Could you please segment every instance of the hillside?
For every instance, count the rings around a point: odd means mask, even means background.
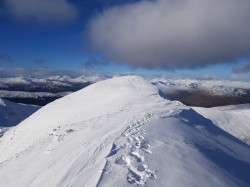
[[[40,108],[37,106],[35,106],[20,104],[13,103],[6,100],[0,99],[0,138],[9,128],[18,124],[25,119],[38,110]]]
[[[13,103],[6,100],[0,99],[0,127],[9,127],[14,126],[21,122],[21,121],[25,119],[33,113],[39,109],[39,107],[38,106],[34,106],[21,104]]]
[[[176,79],[176,80],[160,78],[158,78],[151,80],[152,84],[157,86],[161,91],[163,93],[167,95],[172,100],[177,100],[187,105],[191,106],[210,107],[239,104],[250,103],[250,83],[248,82],[239,81],[219,80],[206,80],[184,79]]]
[[[222,129],[236,137],[246,143],[250,145],[250,124],[249,126],[250,118],[250,104],[243,104],[241,105],[234,105],[219,107],[207,108],[197,107],[193,107],[195,111],[196,111],[205,117],[213,121],[213,123]]]
[[[57,100],[45,106],[15,127],[6,132],[0,140],[0,168],[0,186],[103,186],[133,186],[137,185],[146,186],[250,186],[250,181],[248,174],[250,170],[250,147],[244,143],[215,125],[210,121],[190,108],[177,101],[171,101],[161,97],[157,88],[138,76],[126,76],[98,82],[74,93]]]

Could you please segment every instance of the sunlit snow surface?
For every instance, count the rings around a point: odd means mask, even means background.
[[[250,186],[250,147],[213,124],[212,122],[191,109],[178,102],[164,99],[158,94],[158,89],[146,82],[143,78],[136,76],[127,76],[99,82],[47,105],[14,128],[8,130],[0,140],[0,186],[129,186],[139,185],[144,186]]]
[[[250,145],[250,104],[243,104],[239,105],[234,105],[219,107],[207,108],[197,107],[193,107],[196,111],[205,117],[213,121],[214,124],[241,140],[249,145]]]

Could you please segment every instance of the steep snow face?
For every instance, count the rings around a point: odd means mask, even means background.
[[[197,112],[209,119],[213,121],[213,123],[222,129],[243,141],[244,142],[250,145],[250,104],[244,104],[240,105],[235,105],[220,107],[209,108],[193,107]]]
[[[33,113],[39,109],[39,107],[35,106],[20,104],[13,103],[6,100],[0,99],[0,128],[3,127],[7,127],[14,126],[21,122],[21,121],[25,119]]]
[[[162,98],[158,93],[158,89],[139,76],[126,76],[99,82],[47,105],[14,128],[10,129],[0,140],[0,186],[116,186],[132,186],[137,185],[156,186],[246,186],[250,184],[248,173],[250,173],[250,147],[217,127],[211,122],[191,109],[176,101],[170,101]]]

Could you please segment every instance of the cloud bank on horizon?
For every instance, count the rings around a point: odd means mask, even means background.
[[[136,67],[153,68],[157,67],[169,69],[182,68],[190,68],[203,67],[210,64],[230,63],[238,59],[243,56],[246,57],[250,56],[250,0],[158,0],[152,1],[144,0],[139,2],[118,6],[112,7],[99,14],[90,20],[88,27],[87,34],[90,49],[94,51],[103,53],[107,58]]]
[[[75,77],[83,75],[88,75],[88,72],[80,71],[82,70],[77,71],[73,70],[65,70],[61,69],[45,68],[30,69],[24,68],[8,68],[0,67],[0,78],[11,77],[15,77],[19,76],[24,77],[30,77],[43,78],[47,78],[51,76],[63,76],[67,75],[73,77]]]
[[[78,12],[76,6],[68,1],[69,0],[4,0],[6,11],[6,13],[10,15],[14,18],[21,21],[28,22],[26,21],[37,22],[46,24],[51,23],[66,23],[71,21],[77,16]]]

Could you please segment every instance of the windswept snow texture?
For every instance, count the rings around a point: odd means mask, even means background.
[[[213,123],[193,110],[177,101],[170,101],[161,97],[157,88],[146,82],[143,78],[136,76],[127,76],[99,82],[47,105],[14,128],[8,130],[0,140],[0,186],[84,186],[88,187],[97,186],[217,186],[250,186],[250,147],[213,124]]]
[[[240,105],[235,105],[220,107],[209,108],[193,107],[197,112],[209,119],[213,121],[214,124],[246,143],[250,145],[250,104],[244,104]]]
[[[17,125],[19,123],[38,110],[39,108],[38,106],[26,105],[22,104],[18,104],[10,102],[6,100],[0,99],[0,128],[3,127],[9,127]]]

